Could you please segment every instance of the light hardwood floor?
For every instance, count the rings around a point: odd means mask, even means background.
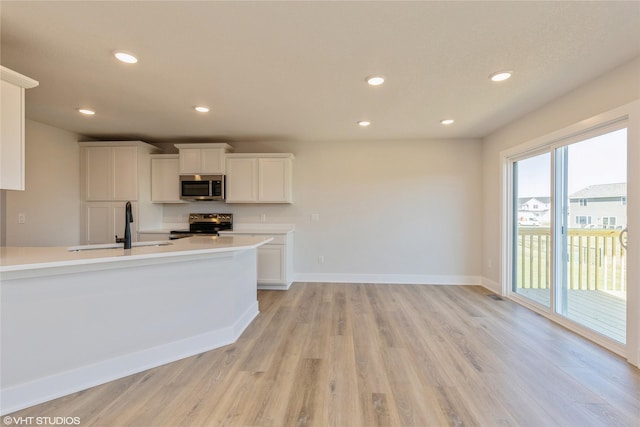
[[[490,292],[481,287],[335,284],[294,284],[289,291],[259,291],[260,313],[237,343],[14,413],[13,417],[80,417],[82,426],[339,426],[570,426],[638,426],[640,418],[640,371],[615,355],[512,302],[492,298]]]

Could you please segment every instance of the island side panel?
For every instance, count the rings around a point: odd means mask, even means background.
[[[239,314],[234,325],[234,341],[238,338],[255,317],[259,314],[257,296],[257,248],[251,249],[236,253],[236,262],[232,265],[236,270],[233,276],[237,278],[235,291],[234,295],[235,299],[235,312]],[[255,304],[248,305],[248,301],[253,301]]]
[[[256,284],[256,252],[255,248],[191,259],[180,257],[179,263],[169,257],[166,263],[118,268],[3,281],[1,290],[2,350],[1,357],[2,414],[16,410],[234,342],[258,312]]]

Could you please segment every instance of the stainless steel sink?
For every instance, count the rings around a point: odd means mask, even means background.
[[[67,248],[68,251],[73,252],[77,252],[91,250],[118,249],[123,249],[124,245],[123,243],[109,243],[107,244],[96,244],[86,245],[74,246]],[[132,243],[132,248],[138,247],[157,246],[163,246],[172,245],[172,243],[168,241],[151,241],[147,242],[136,242]]]

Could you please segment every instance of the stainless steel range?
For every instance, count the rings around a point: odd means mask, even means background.
[[[198,236],[218,236],[218,231],[225,230],[233,230],[233,214],[229,213],[191,213],[189,216],[189,230],[171,230],[169,239],[173,240],[187,237]]]

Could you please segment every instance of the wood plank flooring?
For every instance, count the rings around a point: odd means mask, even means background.
[[[352,284],[295,284],[287,291],[259,291],[260,314],[235,344],[166,365],[11,414],[15,417],[80,417],[82,426],[463,426],[638,426],[640,418],[640,371],[615,355],[512,302],[491,298],[488,290],[479,287]]]

